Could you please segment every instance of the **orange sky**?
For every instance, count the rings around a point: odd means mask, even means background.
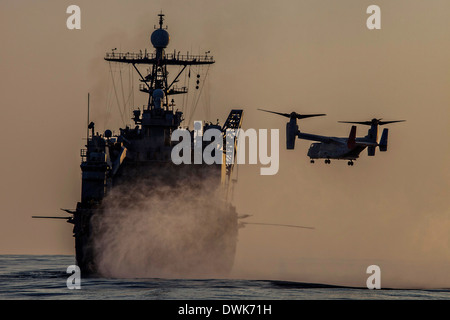
[[[86,125],[87,92],[91,94],[91,116],[99,130],[116,129],[120,124],[115,104],[106,104],[111,81],[109,66],[103,59],[105,53],[116,47],[124,52],[151,49],[149,38],[161,9],[165,12],[171,38],[168,51],[200,53],[210,50],[217,62],[210,70],[205,101],[209,101],[211,120],[225,120],[230,108],[244,108],[244,128],[280,128],[280,170],[276,176],[259,176],[259,165],[241,167],[234,200],[240,214],[253,214],[251,221],[314,226],[315,230],[288,229],[248,226],[241,230],[233,276],[366,285],[365,267],[380,264],[385,285],[449,287],[450,279],[447,271],[450,263],[449,168],[450,42],[449,1],[359,1],[212,1],[208,0],[174,1],[21,1],[3,0],[0,5],[2,47],[0,51],[2,140],[0,194],[0,254],[74,254],[72,226],[62,221],[32,220],[31,215],[64,215],[58,208],[74,208],[80,197],[81,179],[79,149],[83,147]],[[390,125],[389,150],[369,159],[365,152],[352,168],[345,161],[311,165],[306,155],[310,142],[299,140],[295,151],[284,150],[284,118],[260,112],[256,108],[272,109],[279,112],[326,113],[326,117],[299,121],[300,129],[311,133],[348,136],[350,126],[336,121],[362,121],[376,117],[388,120],[407,119],[405,123]],[[66,8],[71,4],[80,5],[82,15],[81,30],[71,31],[66,28]],[[368,31],[366,8],[372,4],[380,5],[382,14],[381,30]],[[136,107],[145,104],[145,95],[135,93]],[[358,136],[365,135],[367,127],[358,126]],[[201,105],[195,116],[200,119],[205,115]]]

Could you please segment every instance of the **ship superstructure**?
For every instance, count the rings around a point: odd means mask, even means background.
[[[210,65],[215,62],[212,56],[169,53],[165,52],[170,40],[169,34],[163,26],[164,15],[159,13],[159,28],[155,27],[150,39],[155,52],[125,53],[109,52],[104,59],[109,62],[131,64],[139,75],[141,83],[140,91],[148,94],[148,103],[142,110],[138,109],[133,111],[134,128],[128,126],[120,129],[120,134],[114,136],[109,129],[102,134],[95,133],[95,122],[89,122],[86,149],[81,150],[82,189],[81,200],[77,205],[76,210],[65,210],[73,215],[69,220],[74,226],[76,257],[77,263],[84,274],[98,273],[104,248],[99,248],[96,244],[96,237],[101,237],[93,221],[100,221],[110,214],[105,208],[108,197],[123,198],[120,203],[120,213],[124,214],[139,202],[132,197],[138,197],[136,192],[131,191],[124,195],[135,186],[142,183],[150,194],[161,193],[177,195],[187,190],[216,190],[220,197],[209,203],[201,203],[203,212],[191,219],[199,219],[196,223],[206,229],[201,236],[177,245],[186,247],[181,252],[187,252],[194,247],[192,254],[197,258],[180,260],[175,257],[180,252],[157,252],[149,253],[150,264],[164,268],[170,264],[180,277],[207,262],[201,259],[207,259],[209,274],[223,274],[230,270],[233,262],[237,238],[238,220],[237,213],[230,201],[232,183],[233,165],[232,161],[224,161],[220,164],[174,164],[171,159],[172,147],[177,144],[171,138],[173,132],[181,127],[183,120],[183,113],[174,108],[174,95],[186,94],[189,88],[175,86],[182,73],[191,65]],[[232,109],[223,126],[218,124],[204,123],[203,132],[213,127],[222,131],[225,146],[227,129],[240,129],[244,112],[239,109]],[[168,70],[172,65],[181,68],[174,78],[169,81]],[[144,76],[137,66],[142,64],[151,66],[148,74]],[[152,251],[171,251],[164,247],[153,246]],[[172,233],[195,232],[181,227]],[[153,239],[149,229],[148,242],[163,241]],[[152,215],[152,204],[144,214]],[[223,159],[226,159],[226,151],[223,147]],[[194,132],[187,129],[194,140]],[[173,213],[163,212],[164,217]],[[196,254],[195,250],[201,251],[202,255]],[[112,195],[115,189],[121,191]],[[161,262],[161,255],[167,260]],[[181,179],[185,183],[180,186]]]

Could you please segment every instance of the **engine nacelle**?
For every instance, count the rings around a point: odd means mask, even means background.
[[[295,141],[298,131],[298,126],[295,121],[291,121],[286,124],[286,148],[289,150],[291,150],[295,148]]]

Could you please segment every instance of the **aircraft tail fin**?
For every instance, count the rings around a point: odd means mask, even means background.
[[[347,143],[347,145],[349,149],[353,149],[355,147],[356,143],[356,126],[352,126],[349,137]]]

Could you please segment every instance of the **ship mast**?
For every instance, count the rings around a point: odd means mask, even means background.
[[[153,53],[142,52],[138,53],[118,53],[113,51],[105,56],[106,61],[132,64],[139,75],[142,83],[140,87],[140,91],[148,93],[149,95],[147,110],[162,109],[166,111],[171,111],[168,98],[170,95],[183,94],[188,92],[188,87],[178,87],[174,86],[180,76],[185,70],[187,66],[198,65],[209,65],[215,63],[213,56],[203,55],[177,54],[175,50],[174,53],[166,53],[165,50],[169,43],[170,37],[168,31],[163,26],[165,14],[159,13],[159,28],[156,27],[151,36],[151,42],[155,50]],[[183,67],[169,85],[167,66],[181,66]],[[141,64],[148,65],[152,65],[151,71],[145,78],[136,66]]]

